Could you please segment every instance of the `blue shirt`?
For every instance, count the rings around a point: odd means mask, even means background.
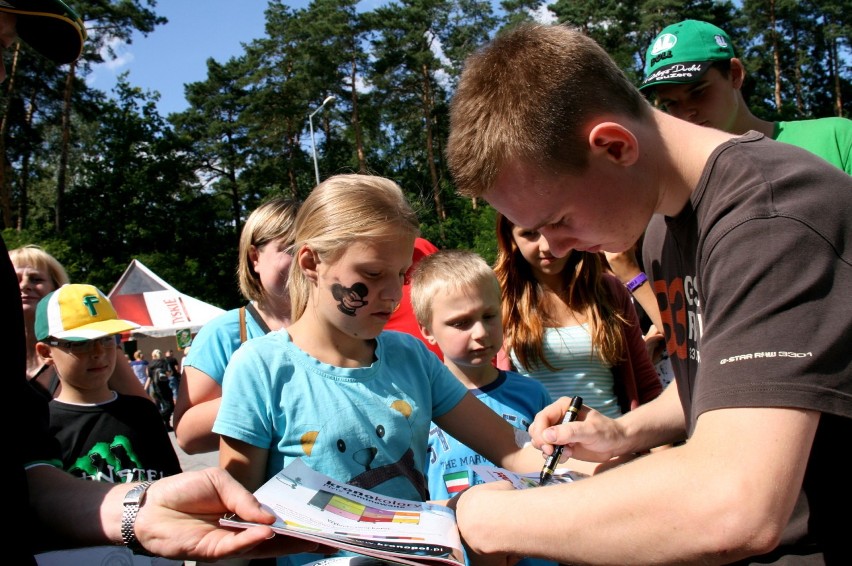
[[[433,423],[429,435],[429,444],[426,468],[430,499],[439,500],[448,499],[469,486],[484,483],[469,467],[473,465],[493,466],[494,464],[465,445]],[[516,428],[524,431],[528,429],[537,413],[552,402],[550,395],[545,387],[535,380],[510,371],[500,371],[500,375],[494,382],[483,388],[469,391]],[[515,566],[555,566],[556,562],[538,559],[525,558]]]
[[[185,367],[193,367],[205,373],[222,386],[226,368],[234,352],[241,346],[240,337],[239,308],[228,311],[206,323],[192,341],[190,351],[183,363]],[[266,334],[248,311],[245,316],[247,340],[265,335]]]
[[[297,457],[312,468],[338,480],[398,498],[423,500],[427,493],[424,471],[430,422],[455,407],[467,393],[466,389],[421,341],[405,333],[386,331],[377,336],[376,359],[369,367],[343,368],[323,363],[300,350],[285,329],[246,342],[233,356],[226,370],[221,405],[213,428],[214,432],[270,451],[265,479],[270,478]]]

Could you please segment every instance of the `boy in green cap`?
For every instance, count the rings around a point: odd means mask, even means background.
[[[73,475],[89,480],[119,483],[154,480],[181,472],[180,463],[156,407],[151,402],[139,397],[119,394],[109,388],[108,382],[116,363],[120,334],[136,328],[137,324],[119,319],[109,300],[94,285],[66,284],[43,298],[37,305],[35,327],[38,352],[50,365],[54,365],[62,386],[59,394],[50,404],[50,430],[59,441],[62,449],[62,468]]]
[[[644,78],[639,89],[655,98],[657,105],[671,115],[693,123],[740,135],[752,130],[759,132],[772,139],[800,147],[822,158],[852,175],[852,120],[838,117],[774,122],[761,119],[752,114],[741,92],[747,73],[742,61],[736,57],[732,41],[726,32],[713,24],[697,20],[685,20],[666,27],[652,41],[646,52]],[[607,258],[615,274],[626,283],[643,272],[634,249],[618,254],[608,253]],[[644,286],[635,293],[635,297],[657,327],[660,320],[658,308],[648,287]],[[663,218],[657,217],[650,222],[659,230]]]
[[[772,139],[801,147],[819,156],[852,175],[852,120],[836,117],[794,121],[765,121],[753,115],[746,103],[741,90],[746,76],[746,70],[741,60],[736,57],[731,39],[725,31],[707,22],[696,20],[684,20],[664,28],[651,43],[646,54],[644,76],[640,89],[646,93],[653,93],[660,107],[672,115],[690,122],[719,129],[734,134],[743,134],[753,129]]]

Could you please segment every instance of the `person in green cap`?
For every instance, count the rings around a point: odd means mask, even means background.
[[[0,82],[6,81],[6,73],[4,52],[11,47],[19,39],[43,56],[59,64],[66,64],[74,61],[80,57],[87,34],[83,21],[70,7],[60,0],[1,0],[0,5]]]
[[[772,139],[801,147],[819,156],[852,175],[852,120],[836,117],[791,121],[769,121],[758,118],[750,111],[742,93],[746,72],[743,62],[737,57],[730,37],[725,31],[707,22],[689,19],[665,27],[655,38],[647,49],[643,80],[639,88],[645,93],[653,96],[660,107],[673,116],[701,125],[713,127],[734,134],[744,134],[753,129]]]
[[[664,27],[647,48],[644,78],[639,89],[654,99],[659,107],[671,115],[690,122],[740,135],[754,129],[769,138],[806,149],[852,175],[852,120],[839,117],[773,122],[758,118],[749,109],[742,92],[746,71],[743,62],[737,57],[730,36],[717,26],[703,21],[689,19]],[[623,283],[627,283],[644,272],[637,258],[641,253],[641,240],[634,248],[623,253],[607,253],[607,258],[613,271]],[[657,327],[660,321],[659,312],[647,285],[634,291],[634,296]],[[662,218],[655,218],[650,223],[662,223]]]

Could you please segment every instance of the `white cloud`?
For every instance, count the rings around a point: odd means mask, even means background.
[[[451,63],[444,53],[442,44],[439,38],[432,33],[431,30],[427,30],[425,35],[426,39],[430,46],[431,50],[435,56],[445,68],[451,66]],[[450,88],[450,77],[442,67],[435,72],[435,77],[438,83],[445,87]]]
[[[556,17],[548,8],[549,1],[545,1],[536,9],[530,11],[530,14],[536,22],[543,24],[552,24],[556,22]]]
[[[135,57],[125,42],[117,38],[111,38],[101,50],[101,56],[105,62],[93,66],[92,71],[86,78],[87,84],[91,87],[97,87],[98,83],[105,84],[113,84],[117,76],[134,61]],[[113,55],[108,51],[111,47]]]
[[[101,54],[105,61],[103,67],[117,74],[124,67],[134,60],[134,55],[129,49],[128,45],[123,41],[117,38],[112,38],[102,50]],[[112,49],[116,57],[111,59],[109,52],[110,47]]]

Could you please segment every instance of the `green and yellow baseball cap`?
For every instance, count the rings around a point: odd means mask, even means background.
[[[69,63],[80,57],[87,35],[85,26],[80,16],[61,0],[0,0],[0,12],[12,13],[17,17],[16,26],[17,33],[21,40],[44,56],[60,64]]]
[[[696,20],[685,20],[666,27],[657,35],[646,52],[644,75],[640,90],[660,84],[683,84],[697,81],[703,76],[715,61],[732,59],[735,55],[731,40],[725,31],[707,22]]]
[[[139,327],[139,325],[129,321],[119,319],[115,310],[108,298],[95,286],[83,284],[66,284],[42,298],[37,305],[35,327],[36,338],[41,341],[50,337],[71,341],[86,341],[126,332]]]

